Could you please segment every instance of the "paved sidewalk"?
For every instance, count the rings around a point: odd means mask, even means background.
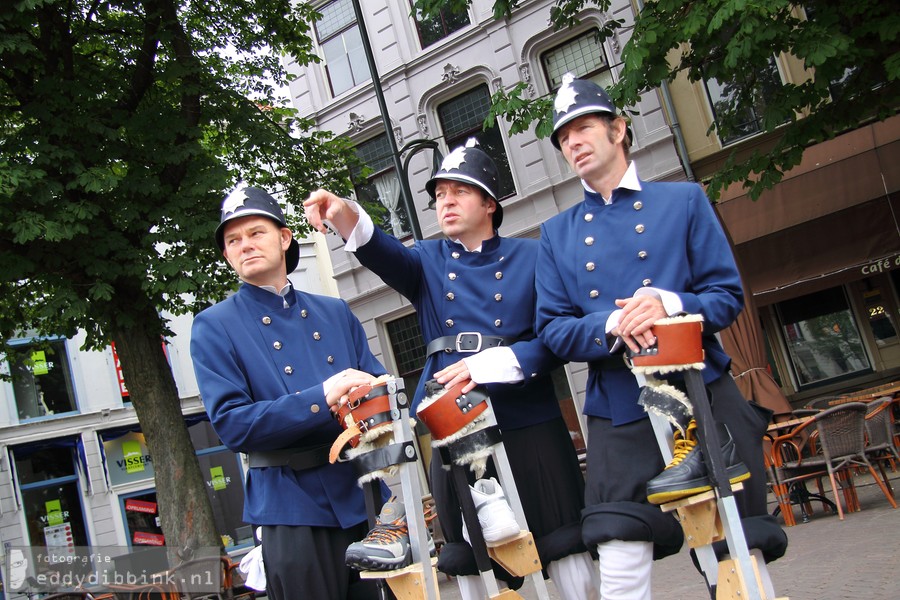
[[[834,514],[822,511],[820,503],[814,504],[810,522],[787,528],[789,545],[786,556],[768,565],[777,596],[798,600],[894,600],[900,597],[900,509],[894,511],[880,490],[869,477],[858,476],[857,486],[862,508],[861,512],[846,514],[843,522]],[[705,600],[709,598],[701,576],[694,568],[687,551],[683,549],[681,553],[655,563],[653,571],[653,595],[656,600]],[[440,600],[458,600],[460,596],[455,582],[439,574]],[[537,600],[530,578],[519,592],[526,600]],[[900,493],[900,471],[887,473],[895,489]],[[555,600],[560,599],[552,583],[548,582],[550,597]],[[831,492],[826,480],[826,495],[831,499]],[[794,507],[798,523],[800,516],[799,507]],[[774,508],[774,501],[770,494],[770,509]]]

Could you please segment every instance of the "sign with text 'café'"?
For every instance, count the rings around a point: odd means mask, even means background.
[[[862,275],[866,276],[889,271],[900,267],[900,254],[897,255],[886,257],[865,265],[860,270]]]

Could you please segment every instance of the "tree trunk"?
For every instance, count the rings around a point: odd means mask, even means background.
[[[216,530],[211,507],[197,458],[185,424],[173,375],[163,350],[158,313],[150,309],[139,309],[143,313],[134,315],[135,321],[127,327],[117,327],[112,331],[124,378],[154,465],[156,489],[161,525],[168,550],[169,564],[174,566],[190,558],[198,548],[222,547],[221,539]]]

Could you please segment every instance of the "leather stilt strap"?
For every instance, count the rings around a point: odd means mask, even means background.
[[[352,458],[351,461],[358,475],[364,475],[378,470],[382,470],[401,463],[408,462],[413,462],[417,460],[417,455],[415,447],[411,441],[393,444],[370,451]]]
[[[388,386],[386,382],[381,381],[374,384],[366,384],[353,389],[348,395],[348,402],[340,407],[335,413],[335,417],[344,429],[333,444],[329,453],[329,460],[332,464],[340,459],[340,455],[347,445],[356,448],[360,442],[361,435],[377,427],[389,424],[394,420],[391,413]]]
[[[460,460],[473,453],[492,446],[502,441],[502,435],[498,426],[494,425],[477,431],[447,445],[440,447],[442,461],[444,465],[456,464]]]
[[[354,447],[357,445],[361,432],[359,428],[354,423],[342,432],[331,446],[328,457],[329,462],[333,464],[340,459],[340,454],[348,444]],[[355,438],[356,443],[352,443]]]
[[[648,368],[658,367],[683,368],[701,368],[704,360],[704,352],[702,342],[703,323],[699,315],[689,315],[682,317],[672,317],[659,320],[652,326],[651,330],[657,341],[654,345],[637,353],[629,353],[629,357],[633,367]]]
[[[430,385],[426,382],[426,391],[433,387],[437,390],[434,394],[435,402],[427,403],[431,396],[421,403],[417,411],[417,416],[427,427],[435,440],[441,440],[459,431],[487,409],[487,392],[483,386],[479,386],[462,395],[461,390],[469,381],[461,382],[446,390],[439,384]]]

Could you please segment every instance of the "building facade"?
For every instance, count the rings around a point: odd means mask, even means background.
[[[392,136],[405,161],[417,219],[425,239],[441,236],[423,186],[434,166],[428,152],[402,152],[424,139],[436,144],[443,154],[473,134],[500,165],[505,236],[538,236],[540,223],[581,199],[580,184],[548,141],[528,132],[512,135],[501,118],[492,129],[481,131],[491,93],[524,82],[532,99],[552,94],[567,70],[607,85],[616,81],[634,13],[631,1],[613,2],[610,14],[586,9],[577,28],[555,31],[547,25],[551,1],[525,2],[506,19],[494,20],[491,0],[475,0],[465,15],[442,14],[436,19],[419,19],[408,0],[366,1],[362,24],[355,16],[351,0],[319,2],[322,19],[315,24],[314,37],[322,49],[322,64],[288,67],[296,77],[291,87],[294,104],[303,116],[314,118],[319,128],[347,135],[373,173],[356,185],[356,199],[376,201],[384,207],[383,227],[401,238],[412,239],[386,135]],[[733,185],[716,206],[734,243],[741,270],[763,325],[771,374],[791,402],[798,406],[817,396],[835,394],[896,378],[900,369],[898,293],[900,286],[900,230],[897,219],[899,117],[861,128],[809,149],[802,163],[755,203]],[[645,94],[639,106],[629,108],[635,138],[632,155],[644,180],[703,180],[712,174],[734,148],[743,153],[772,144],[772,136],[762,134],[761,115],[751,110],[740,130],[724,140],[711,131],[718,103],[732,86],[714,80],[692,83],[681,77],[667,89]],[[366,326],[372,346],[389,368],[415,381],[424,358],[410,304],[356,262],[336,236],[328,236],[337,287]],[[559,377],[559,389],[576,440],[586,369],[573,363]],[[791,56],[776,56],[761,81],[777,85],[811,76]],[[391,124],[386,132],[359,32],[367,31]],[[626,21],[618,34],[600,43],[593,32],[612,18]]]

